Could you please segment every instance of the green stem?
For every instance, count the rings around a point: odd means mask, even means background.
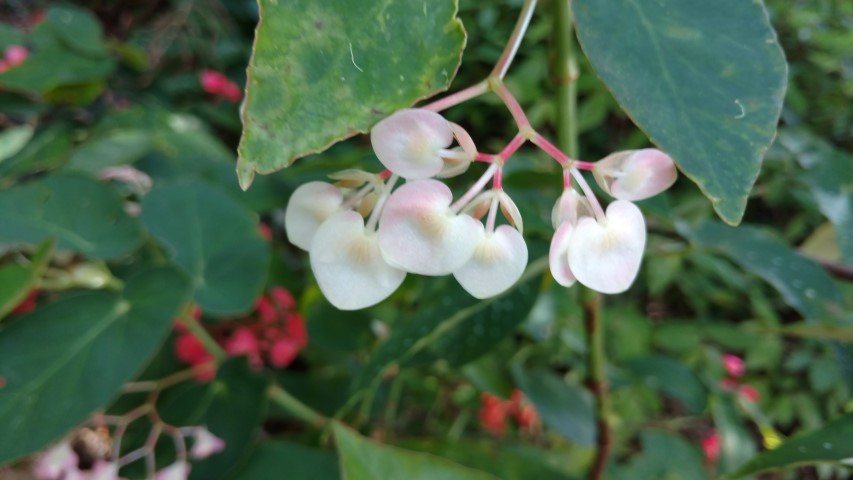
[[[608,420],[609,416],[608,387],[605,372],[605,355],[603,337],[603,327],[600,316],[602,299],[599,293],[590,290],[585,292],[584,315],[587,333],[588,355],[588,386],[594,396],[598,434],[595,459],[588,476],[590,480],[597,480],[602,477],[610,451],[612,442],[611,432]]]
[[[318,412],[296,398],[277,384],[272,384],[268,391],[269,399],[276,404],[295,417],[319,428],[324,427],[330,420]]]
[[[227,357],[226,353],[212,336],[207,331],[200,322],[191,315],[189,307],[180,317],[181,322],[187,329],[191,333],[201,342],[207,352],[211,354],[218,364],[224,361]]]
[[[517,52],[532,17],[532,14],[536,6],[537,0],[525,0],[513,31],[499,59],[491,72],[490,77],[496,77],[499,79],[503,79]]]
[[[577,116],[577,86],[578,70],[574,44],[573,20],[570,5],[570,0],[555,0],[553,35],[554,42],[553,73],[557,91],[557,142],[560,149],[567,153],[573,159],[579,158],[578,145]]]

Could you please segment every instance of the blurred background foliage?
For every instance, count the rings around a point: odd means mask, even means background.
[[[592,458],[595,430],[590,395],[585,387],[586,351],[580,288],[563,289],[541,274],[496,302],[474,303],[452,280],[411,277],[389,301],[363,312],[338,312],[324,301],[311,277],[306,255],[288,244],[283,229],[283,208],[295,186],[345,168],[381,169],[365,137],[353,138],[278,173],[257,178],[247,194],[239,190],[233,168],[241,126],[237,103],[204,91],[199,76],[204,69],[216,70],[242,86],[258,12],[254,0],[180,0],[55,2],[10,0],[0,5],[0,48],[22,44],[32,51],[24,64],[0,74],[0,219],[20,207],[20,189],[53,177],[82,176],[90,180],[110,166],[132,165],[152,178],[155,193],[184,181],[182,193],[213,190],[199,205],[212,232],[230,229],[216,215],[224,208],[251,220],[255,214],[272,228],[271,254],[241,256],[223,275],[239,275],[241,288],[228,283],[216,287],[225,304],[208,305],[196,294],[209,324],[251,309],[249,300],[266,286],[283,285],[295,294],[308,328],[309,345],[289,368],[260,373],[235,365],[223,369],[218,380],[236,388],[254,414],[240,414],[235,404],[213,405],[194,419],[231,414],[235,420],[220,433],[232,452],[215,468],[194,469],[196,478],[272,478],[275,472],[293,472],[293,478],[319,478],[337,473],[327,434],[307,427],[259,394],[273,381],[325,416],[337,415],[375,439],[412,450],[433,453],[504,478],[573,478],[583,476]],[[608,473],[609,478],[715,478],[797,432],[815,430],[849,409],[853,372],[853,226],[853,4],[845,0],[766,1],[790,65],[789,90],[777,140],[768,153],[741,228],[722,227],[697,188],[684,177],[666,194],[641,203],[651,233],[640,278],[627,294],[606,298],[603,306],[615,447]],[[552,64],[550,1],[543,0],[507,81],[536,127],[553,138],[555,85]],[[506,166],[505,187],[523,210],[532,262],[546,254],[551,232],[550,210],[562,187],[559,168],[537,151],[525,148]],[[595,160],[615,151],[649,145],[581,57],[578,85],[581,159]],[[468,43],[453,91],[486,77],[511,32],[521,0],[461,0],[459,14],[468,33]],[[139,230],[117,255],[89,254],[53,260],[51,270],[63,270],[96,258],[117,277],[180,246],[156,247],[168,222],[143,215]],[[515,125],[496,97],[484,97],[449,110],[448,118],[466,127],[482,151],[498,151],[514,134]],[[537,410],[543,425],[494,433],[482,424],[483,391],[506,399],[519,388]],[[793,468],[761,478],[846,478],[850,474],[839,463]],[[164,344],[142,378],[156,378],[178,369],[171,340]],[[185,415],[186,402],[205,387],[189,386],[162,399],[163,417]],[[746,371],[734,384],[725,382],[724,353],[743,357]],[[109,187],[124,202],[154,202],[121,182]],[[721,443],[718,460],[703,457],[703,442],[716,433]],[[20,264],[21,251],[6,243],[0,257],[5,267]],[[478,305],[449,329],[439,329],[462,306]],[[442,330],[426,348],[413,349],[418,338]],[[120,410],[140,400],[125,395],[111,408]],[[76,208],[73,193],[59,210]],[[22,291],[40,282],[33,274]],[[248,226],[242,241],[254,241]],[[15,237],[7,229],[0,242]]]

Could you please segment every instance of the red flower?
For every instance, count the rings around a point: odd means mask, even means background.
[[[200,73],[199,78],[202,89],[207,93],[224,98],[229,101],[234,103],[239,102],[242,98],[242,92],[240,88],[223,74],[214,70],[205,69]]]
[[[761,396],[758,391],[753,385],[744,384],[739,387],[737,391],[740,396],[753,403],[757,402]]]
[[[726,371],[728,375],[734,378],[739,378],[744,374],[745,370],[745,363],[743,359],[735,355],[726,353],[722,357],[722,362]]]
[[[32,311],[36,308],[37,304],[37,297],[40,291],[40,290],[36,288],[29,291],[26,298],[15,307],[9,314],[18,315],[26,313]]]
[[[478,412],[478,416],[481,426],[491,434],[499,437],[504,435],[506,428],[506,419],[509,403],[490,393],[486,392],[481,394],[482,406]]]
[[[712,432],[702,439],[702,446],[706,460],[710,464],[714,464],[718,461],[720,450],[720,437],[714,429]]]

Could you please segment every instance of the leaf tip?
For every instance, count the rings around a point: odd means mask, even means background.
[[[255,171],[253,167],[247,163],[243,157],[238,158],[236,171],[240,188],[244,191],[248,190],[252,183],[255,175]]]

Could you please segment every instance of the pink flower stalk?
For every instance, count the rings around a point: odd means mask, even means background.
[[[726,353],[722,355],[722,363],[728,375],[733,378],[739,378],[745,373],[745,362],[741,357],[731,354]]]

